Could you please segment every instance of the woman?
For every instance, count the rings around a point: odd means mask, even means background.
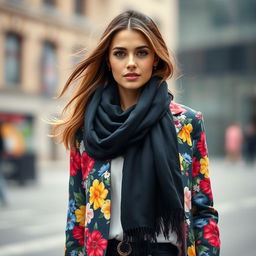
[[[171,60],[165,43],[156,25],[149,17],[134,11],[127,11],[114,18],[104,32],[96,48],[87,59],[82,61],[71,75],[61,94],[65,92],[73,81],[80,78],[80,82],[72,98],[64,110],[63,118],[54,125],[54,136],[60,136],[66,147],[71,149],[69,192],[69,205],[66,232],[66,246],[65,255],[113,256],[118,255],[190,255],[219,255],[220,242],[217,224],[218,214],[214,208],[208,170],[207,148],[201,113],[173,102],[172,94],[168,92],[166,80],[173,76],[174,64]]]

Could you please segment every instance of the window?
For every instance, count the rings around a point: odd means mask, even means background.
[[[182,63],[183,72],[193,74],[221,74],[234,73],[238,74],[251,73],[255,72],[255,63],[256,49],[255,44],[240,44],[225,46],[221,46],[213,48],[203,49],[198,49],[193,51],[181,52],[179,55],[179,62]]]
[[[51,96],[56,92],[57,82],[57,70],[56,63],[57,59],[56,48],[54,44],[50,42],[45,42],[43,45],[42,59],[41,68],[41,72],[42,90],[43,94]]]
[[[56,4],[55,0],[43,0],[44,5],[49,6],[50,6],[54,7]]]
[[[13,87],[17,87],[17,85],[21,83],[21,39],[19,35],[12,33],[7,33],[5,43],[5,81],[7,85]]]
[[[80,15],[84,15],[85,13],[85,0],[75,0],[74,3],[74,10],[75,14]]]
[[[239,1],[238,4],[238,10],[239,21],[243,24],[252,24],[252,25],[256,23],[256,4],[255,0],[247,0],[245,1]]]

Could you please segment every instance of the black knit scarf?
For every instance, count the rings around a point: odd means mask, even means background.
[[[137,104],[132,106],[123,112],[120,106],[120,101],[117,86],[115,83],[104,86],[99,86],[93,94],[90,99],[87,106],[84,123],[85,127],[84,138],[85,149],[88,155],[96,159],[111,159],[123,155],[124,159],[122,184],[121,207],[121,221],[124,233],[124,239],[129,241],[136,242],[147,241],[151,242],[156,240],[157,235],[162,232],[167,240],[168,238],[170,229],[178,234],[178,240],[183,244],[184,236],[183,228],[184,218],[184,196],[178,152],[177,137],[172,115],[170,111],[169,106],[172,96],[168,91],[166,82],[160,82],[161,78],[157,77],[153,77],[142,88]]]

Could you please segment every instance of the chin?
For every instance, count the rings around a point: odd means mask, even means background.
[[[125,82],[127,83],[120,84],[121,87],[127,89],[135,90],[139,89],[143,87],[144,83],[129,82]]]

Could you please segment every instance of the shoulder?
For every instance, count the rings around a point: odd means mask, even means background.
[[[177,124],[180,128],[185,127],[189,127],[192,133],[192,135],[194,135],[199,131],[204,129],[204,125],[203,116],[201,112],[190,107],[182,104],[177,103],[173,101],[170,104],[170,109],[173,115],[174,122],[177,128]]]
[[[189,118],[196,121],[196,120],[200,120],[202,119],[202,115],[201,111],[196,110],[189,107],[185,105],[177,103],[173,101],[171,101],[170,105],[170,109],[174,117],[178,117],[178,116],[182,115],[186,118]]]

